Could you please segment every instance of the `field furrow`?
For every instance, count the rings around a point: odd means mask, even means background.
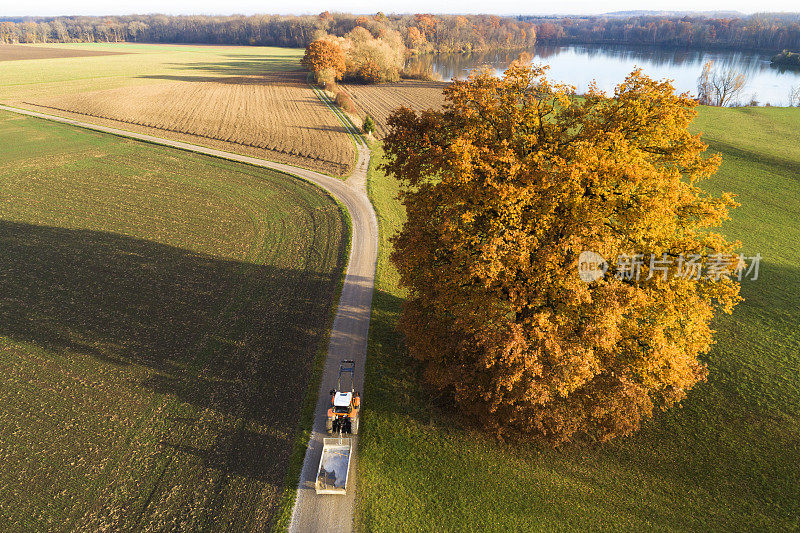
[[[418,112],[431,108],[437,109],[445,103],[442,92],[446,84],[442,82],[407,80],[398,82],[372,85],[350,84],[344,86],[346,91],[350,94],[354,103],[361,109],[362,113],[370,115],[376,120],[376,136],[381,139],[387,134],[386,122],[392,111],[399,107],[404,106]]]
[[[150,129],[200,143],[305,167],[340,176],[350,174],[355,157],[355,150],[346,132],[337,119],[316,97],[306,83],[302,73],[282,73],[268,76],[207,79],[202,81],[179,81],[25,100],[26,105],[70,115],[93,118],[103,123],[120,124],[127,129]]]

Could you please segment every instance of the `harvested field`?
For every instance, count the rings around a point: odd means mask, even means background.
[[[22,45],[4,44],[0,44],[0,61],[27,60],[78,57],[99,56],[120,54],[124,52],[56,48]]]
[[[316,187],[271,171],[0,111],[0,319],[0,531],[267,531],[274,524],[316,354],[327,345],[332,306],[346,257],[346,220],[335,202]]]
[[[361,109],[363,113],[371,115],[376,121],[376,135],[382,139],[386,134],[386,120],[393,110],[399,107],[404,106],[416,111],[420,111],[432,108],[437,109],[445,103],[441,92],[447,84],[443,82],[410,80],[405,80],[398,82],[372,85],[349,84],[344,87],[351,96],[355,104]]]
[[[67,113],[102,120],[111,125],[157,135],[170,137],[301,166],[340,176],[350,174],[355,158],[355,148],[345,129],[334,114],[319,100],[306,82],[304,72],[268,73],[262,76],[235,76],[155,83],[136,87],[126,87],[39,99],[24,100],[24,104],[59,114]]]

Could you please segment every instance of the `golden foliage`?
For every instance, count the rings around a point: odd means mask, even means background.
[[[657,409],[676,404],[708,371],[698,359],[712,345],[711,317],[719,310],[730,312],[738,299],[738,284],[726,274],[718,279],[649,276],[647,263],[639,280],[618,276],[613,265],[602,279],[587,284],[578,277],[578,255],[592,249],[610,260],[624,253],[730,255],[722,270],[729,274],[739,259],[734,252],[736,245],[712,230],[736,204],[729,194],[711,198],[698,187],[698,181],[714,174],[721,160],[702,156],[706,146],[687,130],[697,106],[686,94],[676,95],[669,82],[656,82],[636,70],[608,97],[593,87],[580,99],[571,87],[550,83],[544,69],[516,62],[499,78],[484,70],[446,87],[444,110],[416,113],[403,107],[391,115],[385,145],[388,161],[383,168],[406,184],[402,197],[409,219],[395,241],[393,259],[410,294],[401,322],[411,354],[425,363],[426,377],[433,386],[451,393],[458,405],[500,435],[533,434],[560,444],[582,433],[603,440],[635,431]]]
[[[357,26],[343,37],[336,37],[332,35],[326,35],[310,44],[302,63],[305,68],[314,72],[318,82],[330,82],[343,79],[356,80],[366,83],[391,82],[399,80],[401,70],[404,64],[406,49],[401,36],[398,32],[378,24],[376,37],[364,26]],[[335,49],[335,62],[332,58],[334,54],[329,48]],[[365,24],[369,24],[369,19],[364,18]]]
[[[335,80],[340,80],[345,72],[346,66],[344,51],[336,41],[322,38],[311,42],[306,49],[305,54],[301,61],[303,67],[319,76],[319,73],[327,72],[332,74]]]

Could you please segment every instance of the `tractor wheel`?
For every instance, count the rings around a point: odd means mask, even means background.
[[[356,417],[352,419],[352,424],[351,426],[353,435],[357,435],[358,433],[360,418],[361,417],[357,416]]]

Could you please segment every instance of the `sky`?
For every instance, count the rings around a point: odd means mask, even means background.
[[[0,0],[0,16],[111,15],[158,13],[171,14],[315,14],[326,10],[361,14],[382,11],[386,13],[488,13],[505,15],[522,14],[595,14],[615,11],[645,9],[652,10],[687,11],[702,9],[706,11],[738,11],[745,13],[772,11],[800,11],[796,0],[766,0],[759,2],[748,0],[710,0],[700,3],[695,0],[656,0],[651,3],[644,3],[639,0],[562,0],[549,2],[524,0],[448,0],[433,2],[429,0],[294,0],[287,2],[248,0],[232,0],[225,2],[205,0],[116,0],[112,2],[105,0],[28,0],[24,1]]]

